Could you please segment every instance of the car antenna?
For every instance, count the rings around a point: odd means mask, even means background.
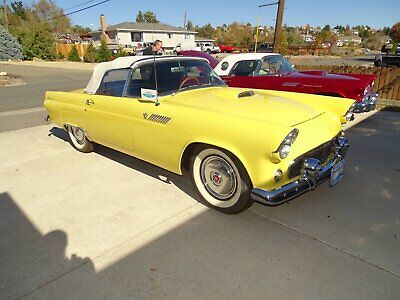
[[[153,63],[155,79],[156,97],[155,105],[157,106],[161,105],[160,104],[158,97],[158,81],[157,76],[156,63],[154,47],[155,45],[154,37],[152,34],[153,43],[152,47],[153,53]]]

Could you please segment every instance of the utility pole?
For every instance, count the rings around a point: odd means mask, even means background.
[[[3,0],[3,8],[4,12],[5,26],[8,31],[8,18],[7,13],[6,0]]]
[[[184,17],[184,24],[183,28],[186,29],[187,17],[186,12],[185,10]]]
[[[278,53],[279,52],[281,37],[282,28],[283,14],[285,2],[285,0],[279,0],[278,5],[278,9],[277,14],[275,27],[274,42],[274,50],[273,48],[274,53]]]

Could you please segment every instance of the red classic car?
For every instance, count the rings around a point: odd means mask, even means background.
[[[375,109],[378,96],[378,94],[372,92],[372,89],[376,75],[356,74],[334,74],[319,70],[303,71],[297,71],[282,55],[273,53],[246,53],[227,56],[214,67],[215,72],[230,86],[235,87],[243,87],[260,89],[279,90],[284,91],[306,93],[349,98],[357,101],[355,112],[367,112]],[[183,55],[187,56],[197,56],[197,50]],[[213,63],[212,67],[215,62],[213,57],[211,57]]]
[[[282,55],[273,53],[248,53],[242,54],[231,55],[223,59],[214,69],[229,86],[276,90],[324,95],[331,96],[350,98],[357,101],[357,106],[355,112],[366,112],[375,109],[377,100],[378,94],[372,92],[372,89],[376,75],[356,74],[333,74],[318,70],[304,71],[300,72],[295,69]]]
[[[219,45],[219,49],[220,47],[221,52],[226,53],[230,53],[237,50],[235,46],[229,45]]]

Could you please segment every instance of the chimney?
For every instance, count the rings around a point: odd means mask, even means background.
[[[103,38],[105,39],[107,43],[109,42],[109,38],[107,33],[106,32],[106,22],[105,17],[102,13],[100,17],[100,21],[102,37]]]

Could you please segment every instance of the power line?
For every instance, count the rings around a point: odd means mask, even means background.
[[[109,0],[105,0],[100,2],[83,8],[78,10],[73,11],[69,13],[64,14],[57,16],[46,19],[46,21],[47,21],[62,17],[67,16],[80,12],[94,7],[105,3],[111,1]]]
[[[89,1],[88,1],[72,6],[68,8],[62,9],[65,11],[79,7],[96,1],[98,0],[91,0]]]

